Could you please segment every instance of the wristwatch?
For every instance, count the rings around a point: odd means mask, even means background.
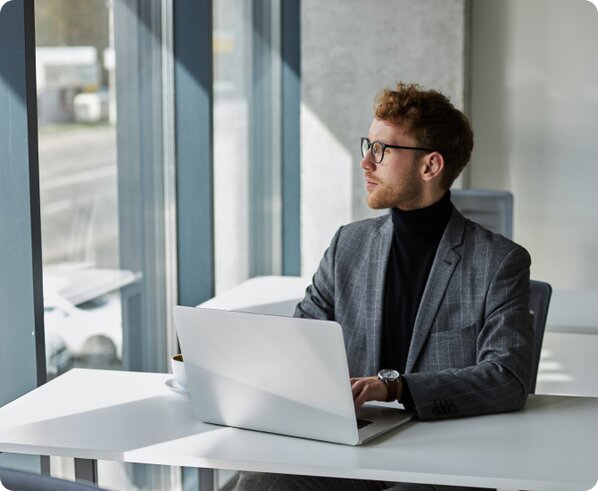
[[[394,401],[397,399],[398,383],[399,378],[400,374],[397,370],[391,369],[383,369],[378,372],[378,379],[385,383],[387,390],[387,397],[386,402]]]

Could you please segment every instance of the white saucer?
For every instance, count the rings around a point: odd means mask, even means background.
[[[181,385],[173,378],[169,378],[165,383],[166,386],[173,391],[177,393],[185,395],[189,395],[189,391],[188,388]]]

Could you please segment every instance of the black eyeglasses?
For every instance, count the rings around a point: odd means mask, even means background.
[[[366,137],[361,137],[361,154],[364,158],[368,151],[372,150],[371,151],[372,158],[375,163],[381,163],[384,157],[384,153],[386,148],[392,148],[424,151],[429,152],[433,152],[434,150],[428,148],[420,147],[416,147],[396,145],[391,145],[383,143],[379,141],[370,142],[370,140]]]

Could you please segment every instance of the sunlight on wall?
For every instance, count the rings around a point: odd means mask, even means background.
[[[315,271],[338,226],[351,221],[352,176],[353,157],[319,119],[309,107],[302,105],[301,110],[302,157],[301,176],[301,225],[302,255],[301,260],[303,276],[311,276]]]

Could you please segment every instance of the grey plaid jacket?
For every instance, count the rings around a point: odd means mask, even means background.
[[[465,218],[453,207],[453,212],[438,247],[416,318],[404,376],[409,386],[420,420],[515,410],[521,408],[526,402],[532,375],[533,342],[534,336],[529,304],[530,289],[529,282],[530,257],[525,249],[500,235],[491,232]],[[316,272],[303,300],[297,306],[295,316],[322,319],[335,320],[342,325],[350,376],[370,376],[378,373],[380,361],[384,284],[393,231],[390,214],[379,218],[362,220],[342,227],[337,231]]]

